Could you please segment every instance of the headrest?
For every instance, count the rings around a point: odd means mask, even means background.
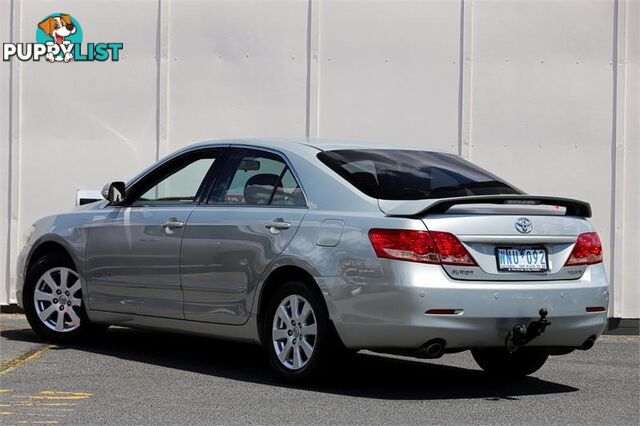
[[[273,174],[257,174],[248,179],[245,185],[244,192],[245,204],[268,204],[270,198],[275,186],[277,185],[280,179],[279,175]]]

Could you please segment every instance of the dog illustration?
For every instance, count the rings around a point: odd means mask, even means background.
[[[53,45],[54,43],[59,45],[66,44],[70,44],[70,42],[65,40],[66,37],[76,32],[76,26],[72,23],[70,15],[61,14],[61,15],[47,18],[38,24],[38,27],[53,39],[53,42],[47,42],[46,45]],[[45,57],[49,62],[60,61],[69,62],[69,60],[73,59],[73,53],[65,53],[64,58],[61,56],[54,56],[53,53],[49,53]]]

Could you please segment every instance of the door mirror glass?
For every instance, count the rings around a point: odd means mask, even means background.
[[[110,182],[106,184],[102,191],[102,196],[110,202],[115,204],[119,204],[123,202],[125,198],[125,183],[120,181],[116,181],[114,182]]]

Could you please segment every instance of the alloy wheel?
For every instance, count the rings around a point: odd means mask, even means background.
[[[272,342],[279,362],[289,370],[298,370],[306,366],[313,354],[316,347],[317,337],[317,326],[316,317],[310,302],[300,295],[292,294],[282,300],[275,313],[272,328]]]
[[[71,269],[64,267],[57,267],[48,270],[39,278],[36,284],[33,297],[36,313],[40,320],[45,326],[54,331],[62,333],[73,331],[79,327],[81,322],[80,315],[80,311],[82,302],[81,293],[81,283],[78,274]]]

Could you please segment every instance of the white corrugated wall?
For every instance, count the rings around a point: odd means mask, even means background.
[[[640,260],[639,196],[640,0],[536,0],[346,1],[342,0],[238,1],[68,1],[0,0],[0,36],[3,42],[34,42],[37,23],[49,13],[68,12],[82,24],[85,42],[125,42],[121,62],[59,64],[0,62],[0,155],[0,274],[6,285],[0,288],[0,304],[14,301],[15,261],[24,232],[36,218],[71,208],[77,188],[100,188],[107,180],[126,179],[159,157],[189,143],[206,139],[243,136],[298,136],[343,137],[405,143],[458,153],[491,170],[530,193],[576,197],[592,202],[595,223],[605,244],[607,268],[613,284],[612,317],[640,317],[640,285],[634,272]]]

